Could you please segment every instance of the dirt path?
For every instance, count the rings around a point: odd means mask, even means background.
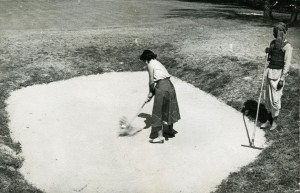
[[[118,137],[119,126],[118,122],[122,114],[130,118],[135,114],[147,95],[147,72],[137,72],[135,73],[110,73],[92,76],[75,78],[70,80],[57,82],[46,85],[36,85],[13,92],[7,102],[7,109],[10,115],[10,126],[13,138],[21,142],[25,160],[21,171],[27,179],[39,188],[49,193],[64,192],[64,193],[79,192],[197,192],[205,193],[211,191],[217,185],[231,172],[236,171],[254,159],[261,151],[242,147],[241,144],[247,144],[248,141],[241,113],[222,103],[215,98],[178,79],[173,79],[177,92],[182,118],[174,127],[179,132],[175,138],[170,139],[163,144],[149,144],[148,139],[150,128],[143,130],[133,137]],[[152,102],[145,106],[140,117],[132,124],[139,129],[145,127],[152,107]],[[257,131],[256,145],[264,146],[263,132]],[[251,133],[254,125],[247,121]]]

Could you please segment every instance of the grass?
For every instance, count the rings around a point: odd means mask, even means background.
[[[81,31],[46,31],[42,34],[38,31],[28,31],[20,34],[14,31],[0,36],[0,144],[0,193],[12,192],[14,193],[43,192],[28,183],[19,172],[23,159],[21,155],[23,145],[11,139],[9,128],[9,116],[5,109],[6,105],[5,101],[14,90],[33,85],[68,79],[78,76],[97,74],[114,71],[136,71],[145,70],[145,66],[138,58],[143,49],[150,49],[159,54],[159,59],[168,69],[171,74],[215,96],[219,99],[238,110],[246,113],[249,118],[254,119],[256,111],[257,101],[264,63],[264,55],[262,51],[266,45],[266,39],[271,39],[270,26],[254,21],[247,23],[243,20],[219,18],[216,14],[204,19],[197,13],[194,17],[190,17],[188,8],[176,13],[178,23],[166,23],[162,26],[150,26],[138,28],[131,27],[100,30]],[[291,70],[284,89],[282,109],[279,119],[281,129],[271,132],[266,130],[266,139],[271,145],[262,151],[255,161],[233,173],[218,186],[216,193],[255,193],[270,192],[287,193],[294,192],[298,189],[300,164],[299,158],[299,71],[297,67],[299,57],[299,28],[291,28],[289,32],[289,41],[294,43],[294,65]],[[259,121],[264,119],[264,114],[260,113]],[[228,48],[231,43],[233,46],[234,52]],[[134,40],[138,39],[138,45]]]

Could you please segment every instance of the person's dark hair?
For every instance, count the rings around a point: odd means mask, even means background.
[[[148,61],[148,62],[152,59],[156,59],[157,57],[156,53],[155,55],[151,50],[144,50],[141,56],[140,55],[140,60],[145,61],[143,62]]]

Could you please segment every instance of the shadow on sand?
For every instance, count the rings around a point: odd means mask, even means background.
[[[163,128],[163,132],[164,130],[163,135],[166,140],[168,140],[170,138],[174,138],[176,133],[178,133],[177,131],[173,129],[173,124],[172,126],[164,125]],[[144,122],[145,124],[145,125],[143,129],[147,129],[151,127],[152,123],[153,119],[152,121],[152,116],[149,114],[144,113],[141,113],[137,116],[141,118],[145,118]],[[153,136],[156,137],[158,136]]]
[[[152,116],[149,114],[144,113],[140,113],[140,114],[137,116],[141,118],[145,118],[144,122],[145,124],[145,126],[143,128],[143,129],[147,129],[151,127],[152,121]]]

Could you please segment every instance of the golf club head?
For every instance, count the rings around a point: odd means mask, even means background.
[[[119,136],[133,136],[139,132],[143,130],[142,129],[133,127],[132,125],[127,125],[124,129],[120,129],[119,134]]]
[[[122,117],[121,118],[119,122],[120,128],[121,129],[126,129],[128,126],[128,119],[124,116]]]

